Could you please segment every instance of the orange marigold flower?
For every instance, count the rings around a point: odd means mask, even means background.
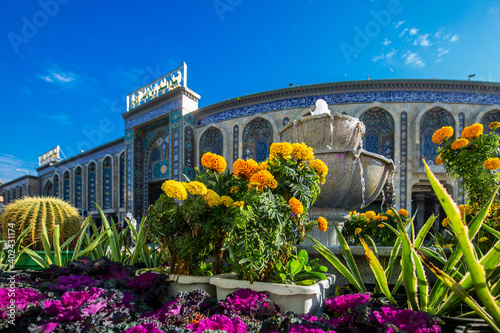
[[[457,139],[451,146],[452,149],[455,150],[465,147],[469,142],[467,139],[461,138],[459,139]]]
[[[452,137],[454,132],[452,127],[448,126],[445,126],[435,132],[432,137],[432,142],[436,144],[440,144],[445,140],[447,140]]]
[[[400,209],[398,212],[398,214],[405,217],[409,216],[409,212],[408,211],[404,209]]]
[[[233,207],[238,208],[238,209],[243,207],[244,205],[244,201],[236,201],[232,203]]]
[[[492,130],[494,130],[500,127],[500,122],[493,122],[489,124],[489,128]]]
[[[367,211],[365,214],[365,215],[367,219],[371,219],[375,217],[376,215],[377,214],[373,211]]]
[[[270,167],[266,161],[261,162],[258,166],[258,170],[269,170],[270,168]]]
[[[442,165],[442,159],[441,154],[436,157],[436,161],[435,161],[437,165]]]
[[[385,227],[385,225],[381,223],[377,225],[379,226],[377,227],[381,228]]]
[[[226,169],[227,165],[227,164],[225,160],[222,156],[208,152],[203,155],[201,160],[202,164],[203,167],[211,169],[221,173]]]
[[[233,173],[235,176],[247,179],[250,179],[254,173],[258,170],[258,166],[257,162],[252,159],[245,161],[241,159],[237,159],[233,164]]]
[[[270,147],[270,158],[273,158],[281,156],[286,159],[290,158],[290,154],[292,153],[292,146],[290,143],[286,142],[279,142],[277,143],[272,143]]]
[[[234,186],[230,189],[230,193],[233,194],[237,192],[238,190],[239,192],[239,188],[238,186]]]
[[[461,136],[466,139],[471,140],[478,138],[483,134],[483,125],[478,123],[476,123],[472,125],[468,127],[467,127],[462,131]]]
[[[292,153],[293,157],[297,160],[309,160],[309,161],[314,159],[313,148],[309,147],[304,143],[293,143],[292,146]]]
[[[448,217],[447,217],[443,219],[442,224],[443,227],[447,227],[449,223],[449,221]]]
[[[252,175],[250,179],[249,188],[251,188],[257,185],[259,191],[263,189],[265,186],[269,186],[271,188],[276,188],[278,184],[274,177],[269,171],[265,170],[261,170]]]
[[[495,170],[499,168],[500,168],[500,159],[496,158],[488,158],[483,164],[484,167],[489,170]]]
[[[328,225],[327,221],[324,217],[320,216],[317,221],[318,225],[318,229],[323,232],[326,232],[327,230],[327,225]]]
[[[461,205],[459,206],[458,207],[459,211],[461,212],[462,216],[467,215],[470,213],[472,208],[468,205]]]
[[[386,214],[391,215],[393,215],[393,211],[392,210],[388,210],[387,209]]]
[[[382,215],[381,218],[382,221],[384,221],[388,220],[388,217],[384,215]]]
[[[295,215],[299,215],[303,213],[303,208],[304,210],[302,203],[297,199],[293,197],[291,197],[288,203],[292,210],[292,211]]]

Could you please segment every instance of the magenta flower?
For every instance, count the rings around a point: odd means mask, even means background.
[[[225,331],[228,333],[247,333],[247,326],[239,317],[234,317],[231,319],[223,315],[213,315],[212,317],[202,320],[197,323],[193,323],[189,324],[186,328],[191,330],[195,333],[201,333],[207,330],[218,330]]]
[[[336,333],[336,332],[332,330],[330,331],[324,331],[318,328],[307,327],[305,326],[294,324],[289,326],[289,331],[287,332],[292,333]]]
[[[392,307],[382,307],[380,311],[375,311],[371,314],[370,319],[375,321],[382,325],[391,324],[403,331],[418,333],[437,333],[441,332],[441,328],[426,314],[422,312],[418,312],[410,310],[402,310]]]
[[[363,294],[360,293],[356,294],[349,294],[336,297],[329,298],[324,301],[328,311],[337,312],[343,314],[361,304],[368,302],[370,298],[370,294]]]
[[[159,330],[154,323],[148,323],[144,324],[129,328],[123,333],[163,333],[163,331]]]
[[[135,277],[128,282],[127,287],[131,288],[135,290],[144,292],[147,288],[148,289],[155,280],[157,278],[157,274],[151,272],[147,272]]]
[[[71,275],[69,276],[60,276],[56,285],[55,286],[55,290],[62,291],[81,289],[87,287],[97,287],[100,283],[100,281],[97,281],[92,278],[88,276]]]
[[[259,312],[259,313],[266,309],[270,309],[275,306],[266,294],[256,292],[250,289],[239,289],[222,301],[220,303],[222,307],[236,314],[243,314],[250,315]]]
[[[14,288],[13,290],[9,288],[0,288],[0,319],[4,319],[7,315],[7,307],[11,304],[11,300],[13,300],[16,311],[25,311],[30,304],[34,305],[38,304],[40,300],[41,300],[47,297],[41,294],[37,291],[33,289],[27,288]]]

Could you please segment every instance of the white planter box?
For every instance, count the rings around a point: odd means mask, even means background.
[[[326,280],[322,280],[311,286],[305,286],[289,285],[273,283],[255,282],[252,285],[249,281],[241,280],[237,280],[234,275],[232,278],[212,277],[210,283],[216,286],[217,300],[222,300],[237,289],[243,289],[247,288],[257,292],[265,292],[273,302],[277,304],[282,312],[290,310],[297,314],[315,314],[321,309],[324,303],[324,299],[330,296],[327,290],[334,284],[336,279],[335,275],[330,275]]]
[[[216,287],[210,284],[211,278],[216,277],[227,277],[236,276],[232,273],[226,273],[213,276],[200,276],[178,275],[169,275],[168,280],[170,282],[168,290],[168,296],[177,295],[181,291],[189,292],[200,289],[205,291],[212,297],[216,298]]]

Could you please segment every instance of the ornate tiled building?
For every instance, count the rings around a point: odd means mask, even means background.
[[[452,126],[458,134],[466,126],[479,122],[487,126],[492,121],[500,121],[500,83],[439,80],[378,80],[331,83],[292,87],[243,96],[204,107],[198,108],[199,96],[185,85],[185,70],[183,75],[165,77],[129,95],[128,110],[124,110],[125,132],[124,137],[65,160],[44,165],[38,169],[37,187],[33,186],[30,194],[52,195],[61,197],[79,208],[97,216],[96,203],[106,214],[121,220],[127,211],[139,220],[147,213],[147,209],[160,195],[162,182],[168,179],[182,180],[193,177],[195,166],[199,166],[201,157],[205,152],[213,152],[224,156],[229,163],[239,158],[261,161],[268,156],[270,144],[279,140],[280,129],[298,116],[308,115],[318,98],[324,99],[332,112],[344,113],[361,119],[367,128],[362,141],[365,149],[392,159],[395,163],[393,206],[413,211],[418,210],[417,223],[422,223],[429,214],[443,214],[434,196],[424,171],[422,159],[426,160],[436,174],[458,201],[465,201],[459,186],[446,175],[442,166],[435,165],[436,146],[431,139],[433,132],[443,126]],[[20,197],[20,187],[27,194],[22,178],[0,185],[0,193],[8,203]],[[377,205],[388,199],[381,197]]]

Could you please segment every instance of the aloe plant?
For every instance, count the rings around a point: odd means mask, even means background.
[[[453,292],[467,304],[482,318],[490,325],[495,332],[500,332],[500,307],[495,298],[499,295],[493,293],[494,289],[498,291],[498,281],[492,285],[488,278],[488,271],[498,271],[498,251],[500,248],[499,240],[495,245],[486,255],[480,258],[474,246],[468,226],[462,222],[461,215],[459,210],[456,204],[437,179],[424,161],[425,168],[433,189],[449,219],[452,228],[457,238],[459,247],[462,253],[468,269],[468,271],[462,282],[469,284],[474,286],[476,295],[483,307],[473,300],[462,285],[447,274],[423,259],[436,276],[445,284],[451,288]],[[495,196],[499,188],[497,187],[493,194],[475,219],[475,227],[480,228],[487,215]]]

